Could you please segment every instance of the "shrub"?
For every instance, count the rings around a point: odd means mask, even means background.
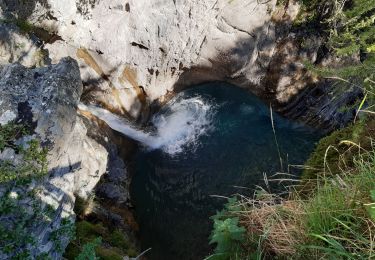
[[[123,256],[127,255],[130,256],[136,256],[137,253],[133,245],[130,244],[127,238],[122,231],[118,230],[113,230],[106,226],[102,223],[98,223],[94,224],[84,220],[76,222],[76,237],[68,246],[65,252],[64,257],[68,259],[76,259],[85,249],[85,245],[90,245],[89,249],[91,250],[93,244],[95,244],[95,250],[96,257],[106,260],[106,259],[110,260],[123,259]],[[99,236],[101,239],[101,244],[94,243],[98,238]]]
[[[210,244],[216,244],[216,247],[213,254],[205,259],[212,259],[210,260],[218,259],[216,260],[225,259],[236,259],[241,253],[241,249],[240,245],[245,239],[245,228],[240,226],[239,225],[239,217],[233,216],[231,212],[232,212],[239,208],[236,205],[236,199],[231,197],[223,210],[219,212],[211,218],[214,222],[213,229],[211,236]]]
[[[74,259],[78,260],[94,260],[99,259],[96,255],[95,250],[101,243],[101,237],[99,237],[90,242],[89,242],[84,245],[83,246],[82,252]]]
[[[50,208],[36,196],[38,192],[37,188],[43,178],[47,173],[47,150],[42,148],[37,140],[29,140],[25,146],[16,144],[16,140],[28,133],[25,126],[13,123],[0,126],[0,152],[7,148],[11,148],[18,154],[20,158],[18,162],[0,160],[0,184],[2,188],[2,193],[0,199],[0,217],[2,220],[0,223],[0,252],[16,259],[18,258],[23,259],[31,257],[29,249],[35,242],[35,237],[29,231],[35,229],[40,225],[44,225],[49,223],[52,216]],[[47,256],[40,255],[39,259],[45,259]],[[29,187],[31,182],[35,183],[33,187]]]

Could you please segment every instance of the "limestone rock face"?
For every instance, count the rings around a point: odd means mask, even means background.
[[[60,259],[62,254],[69,241],[67,222],[74,221],[74,214],[73,210],[76,194],[86,199],[93,190],[102,175],[106,172],[107,162],[107,152],[105,148],[86,135],[87,130],[81,119],[77,115],[76,109],[82,92],[82,85],[78,66],[75,60],[69,58],[65,58],[55,65],[33,69],[29,69],[19,64],[13,64],[5,65],[0,72],[0,122],[2,126],[12,121],[23,125],[29,129],[28,134],[14,141],[18,144],[25,144],[32,139],[40,140],[42,146],[48,149],[47,161],[48,173],[44,179],[39,181],[33,181],[29,184],[20,186],[7,183],[0,183],[0,196],[3,199],[13,193],[14,201],[19,208],[26,210],[26,223],[22,230],[13,232],[23,232],[33,238],[33,243],[25,241],[17,250],[6,252],[0,252],[0,259],[12,257],[23,249],[27,249],[32,258],[46,254],[55,259]],[[7,148],[0,155],[0,161],[9,161],[15,164],[23,157],[11,148]],[[1,212],[2,225],[13,225],[12,219],[21,221],[18,217]],[[38,213],[48,210],[48,214],[42,215]]]
[[[272,103],[276,109],[294,115],[296,111],[289,111],[290,103],[303,102],[305,89],[313,86],[317,82],[304,68],[303,62],[307,60],[313,63],[317,60],[317,53],[322,43],[318,36],[297,35],[291,31],[292,22],[299,12],[299,5],[292,0],[286,6],[276,6],[276,0],[267,1],[251,0],[152,0],[109,0],[105,1],[93,0],[34,0],[25,5],[21,5],[19,0],[1,0],[0,5],[8,16],[21,18],[58,34],[63,39],[46,45],[53,62],[57,62],[62,56],[69,55],[79,61],[83,81],[85,86],[84,97],[87,101],[100,104],[113,111],[135,118],[147,115],[150,103],[155,101],[162,102],[173,93],[192,85],[215,80],[226,81],[251,91],[267,102]],[[301,118],[322,117],[330,119],[317,122],[319,126],[334,128],[346,123],[333,116],[319,114],[324,112],[318,106],[330,106],[330,111],[338,108],[326,103],[319,103],[320,97],[308,97],[316,100],[313,107],[307,108]],[[334,113],[340,118],[350,118],[347,114]],[[341,105],[351,101],[343,98]],[[302,47],[302,41],[308,48]]]
[[[269,1],[260,5],[257,0],[243,1],[212,0],[170,1],[164,0],[154,1],[122,0],[98,1],[85,1],[73,0],[63,1],[47,0],[42,3],[36,0],[33,6],[27,6],[30,15],[26,17],[22,5],[18,10],[10,8],[10,4],[3,5],[16,16],[23,16],[38,25],[56,31],[65,40],[47,46],[54,61],[58,60],[67,53],[79,60],[83,78],[92,89],[95,98],[120,111],[125,110],[136,118],[146,103],[153,101],[173,91],[183,72],[196,68],[202,68],[208,71],[204,77],[195,76],[195,80],[187,81],[183,86],[200,81],[215,80],[222,80],[244,74],[250,83],[258,84],[265,70],[260,69],[260,65],[266,67],[275,44],[275,36],[271,15],[275,7],[276,0]],[[47,12],[53,19],[46,19]],[[99,84],[91,85],[99,80]]]

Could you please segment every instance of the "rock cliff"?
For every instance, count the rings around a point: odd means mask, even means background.
[[[22,125],[27,129],[27,134],[18,137],[13,142],[27,148],[30,140],[39,140],[41,146],[47,149],[47,175],[42,178],[36,178],[20,184],[19,177],[0,182],[1,204],[1,226],[3,234],[8,230],[21,236],[13,247],[7,243],[9,237],[3,239],[0,243],[3,250],[0,254],[1,259],[23,255],[26,251],[31,258],[47,254],[55,259],[60,257],[69,240],[69,223],[74,220],[74,202],[77,195],[83,198],[88,197],[106,170],[107,162],[107,151],[100,145],[86,135],[87,130],[81,119],[77,117],[76,109],[82,90],[82,85],[77,63],[71,58],[62,59],[58,64],[42,68],[30,69],[18,64],[5,65],[0,72],[0,128],[11,122]],[[2,168],[8,161],[14,166],[25,159],[15,146],[5,148],[0,154],[0,159]],[[6,203],[14,204],[7,212],[4,207]],[[20,220],[19,214],[23,215]]]
[[[304,68],[303,61],[316,62],[322,39],[317,35],[298,35],[290,28],[299,11],[299,5],[291,1],[285,6],[276,6],[276,0],[267,1],[249,0],[209,0],[205,1],[161,0],[156,1],[140,0],[83,1],[79,0],[56,1],[52,0],[34,0],[26,5],[20,5],[18,1],[1,0],[0,5],[6,13],[5,17],[29,20],[32,24],[58,34],[63,39],[46,45],[53,63],[68,54],[79,61],[85,88],[84,97],[87,101],[99,103],[113,111],[135,118],[147,117],[150,103],[161,102],[177,91],[195,84],[216,80],[229,82],[253,92],[287,116],[330,130],[344,125],[352,116],[352,110],[345,113],[336,111],[356,99],[358,93],[344,95],[332,104],[333,98],[321,98],[336,87],[328,82],[318,85],[317,80]],[[307,98],[312,101],[303,110],[299,109]]]

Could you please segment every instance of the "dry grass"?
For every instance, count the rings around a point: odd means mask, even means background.
[[[302,197],[294,188],[287,198],[274,194],[269,193],[262,189],[252,198],[241,196],[238,203],[241,209],[233,213],[240,217],[240,225],[246,228],[248,238],[252,245],[257,244],[258,252],[262,252],[262,257],[271,258],[275,256],[290,259],[299,259],[308,253],[313,259],[331,259],[335,257],[347,259],[370,259],[375,258],[375,214],[375,201],[371,198],[371,194],[375,194],[375,147],[368,151],[364,150],[360,145],[347,141],[350,149],[358,149],[357,156],[353,158],[354,167],[343,168],[340,175],[323,175],[315,180],[314,190],[306,196],[305,189]],[[369,213],[372,209],[368,207],[373,207],[373,213]],[[342,158],[340,153],[337,158]]]
[[[285,256],[291,256],[296,254],[297,246],[305,242],[305,233],[306,234],[301,216],[304,212],[304,209],[300,203],[296,201],[285,200],[275,195],[264,193],[260,199],[253,199],[242,197],[240,203],[246,210],[237,212],[240,217],[240,224],[245,227],[252,240],[258,240],[258,246],[265,252],[272,255]]]

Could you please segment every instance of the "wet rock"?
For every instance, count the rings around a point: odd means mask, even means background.
[[[124,182],[129,178],[125,165],[125,164],[122,159],[118,158],[114,158],[111,162],[111,165],[109,170],[109,174],[105,177],[109,180],[108,181],[115,183]]]
[[[298,119],[310,125],[324,126],[323,131],[330,132],[339,128],[345,127],[348,123],[353,121],[358,107],[358,102],[363,97],[363,93],[362,89],[358,87],[360,83],[358,85],[341,83],[341,85],[332,80],[325,80],[316,84],[308,86],[300,95],[300,96],[288,104],[285,108],[285,115],[291,118]]]

